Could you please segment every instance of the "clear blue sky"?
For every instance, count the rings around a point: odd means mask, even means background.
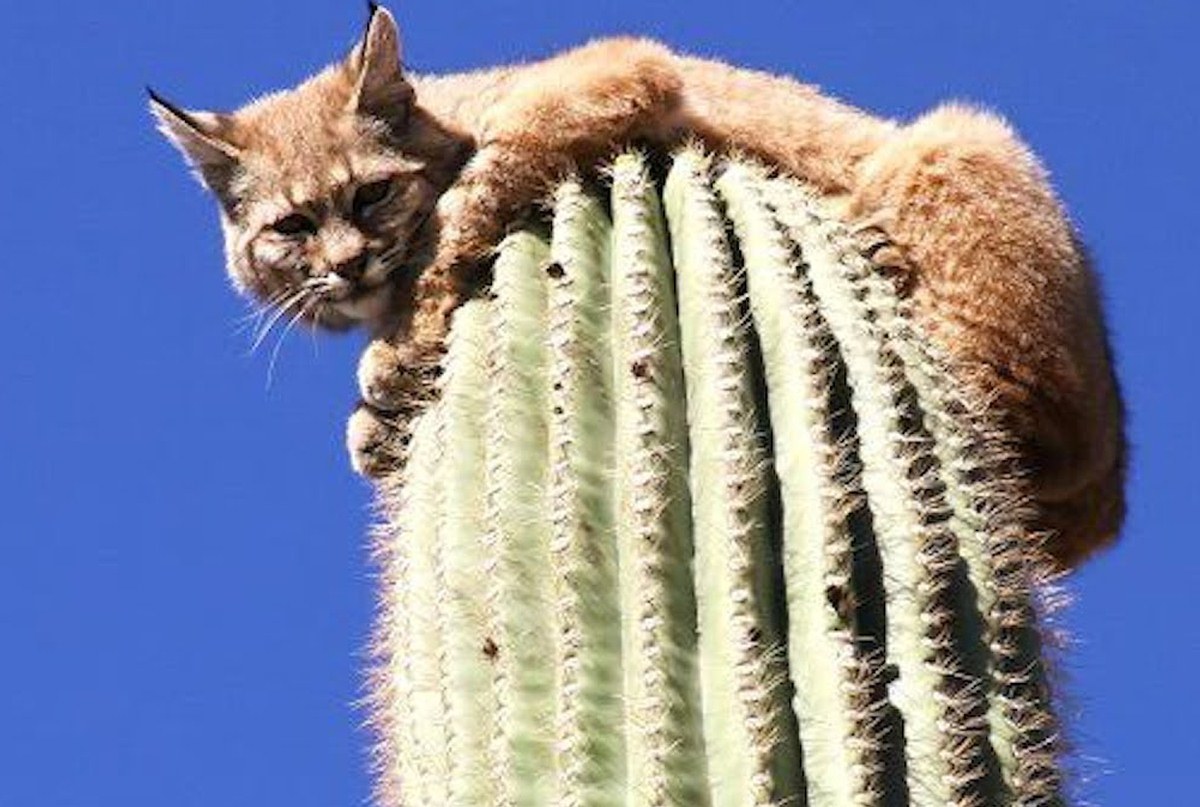
[[[357,805],[368,797],[358,671],[373,604],[363,533],[369,521],[368,490],[347,468],[339,435],[354,397],[352,374],[359,338],[295,336],[283,346],[268,389],[268,350],[247,358],[248,337],[234,325],[244,310],[223,279],[215,210],[150,125],[141,91],[148,81],[184,105],[226,107],[295,81],[343,52],[360,30],[365,8],[358,2],[154,2],[10,3],[0,33],[3,292],[0,307],[0,807]],[[684,49],[800,76],[864,107],[903,118],[948,97],[976,99],[1004,111],[1044,157],[1099,261],[1133,422],[1132,510],[1123,544],[1071,581],[1077,600],[1067,620],[1077,642],[1069,657],[1072,722],[1088,797],[1102,805],[1184,804],[1194,799],[1200,711],[1193,682],[1200,654],[1194,599],[1200,587],[1196,487],[1200,272],[1195,265],[1200,110],[1194,2],[849,3],[508,0],[404,3],[397,8],[412,65],[437,72],[536,56],[601,33],[644,32]]]

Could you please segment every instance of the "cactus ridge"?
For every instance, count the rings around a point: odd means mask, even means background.
[[[455,695],[447,698],[452,803],[483,804],[492,802],[494,762],[491,758],[491,727],[496,715],[495,698],[488,655],[481,650],[488,639],[486,588],[479,585],[486,563],[483,520],[485,463],[482,427],[484,407],[487,310],[479,301],[471,301],[456,314],[456,326],[449,341],[441,399],[445,414],[439,420],[444,456],[439,468],[437,573],[442,595],[439,599],[444,691]]]
[[[377,536],[386,563],[382,631],[376,638],[375,651],[380,665],[374,676],[391,686],[376,692],[375,723],[385,726],[400,724],[408,730],[381,736],[379,794],[382,803],[405,803],[420,797],[425,804],[450,803],[446,692],[439,636],[439,588],[436,568],[437,524],[437,470],[442,458],[439,430],[440,412],[435,408],[413,425],[409,461],[397,478],[385,480],[380,493],[385,526]],[[422,513],[422,519],[410,519],[409,513]],[[414,769],[418,778],[410,778]]]
[[[608,305],[607,253],[610,224],[598,201],[586,194],[578,182],[568,181],[559,188],[556,197],[549,276],[549,343],[552,348],[549,437],[550,475],[549,489],[552,566],[560,624],[557,636],[559,691],[557,746],[563,787],[559,801],[563,805],[608,803],[623,779],[619,610],[613,593],[617,590],[616,554],[613,537],[613,505],[607,473],[613,434],[607,351]]]
[[[545,243],[529,233],[515,233],[502,245],[494,271],[488,355],[490,396],[486,416],[486,578],[488,585],[489,634],[481,650],[492,665],[497,714],[492,739],[493,778],[498,788],[497,805],[553,803],[554,735],[545,727],[553,721],[553,672],[544,663],[554,647],[555,612],[545,570],[550,564],[549,533],[545,525],[544,490],[548,459],[538,449],[546,441],[546,288],[540,275],[549,258]]]
[[[679,153],[664,192],[675,252],[691,450],[692,487],[700,664],[704,721],[711,729],[707,741],[715,804],[755,804],[790,803],[803,792],[795,719],[788,701],[783,634],[775,606],[774,549],[769,533],[767,457],[750,374],[749,320],[741,298],[742,280],[711,183],[709,160],[696,151]]]
[[[418,658],[413,654],[393,652],[398,648],[412,648],[414,639],[413,609],[407,580],[412,571],[408,543],[398,526],[400,513],[418,505],[411,495],[416,491],[411,485],[395,489],[393,497],[380,497],[379,519],[371,534],[375,562],[382,571],[377,580],[382,602],[373,633],[370,648],[372,662],[365,705],[369,711],[368,723],[375,736],[388,739],[376,743],[371,750],[371,766],[376,782],[376,800],[381,803],[399,803],[401,792],[409,791],[412,798],[423,803],[428,802],[423,786],[429,772],[422,762],[417,728],[413,709],[397,710],[395,704],[413,704],[415,700]],[[414,460],[408,467],[405,475],[418,472],[418,462]],[[429,457],[429,452],[422,452],[421,459]]]
[[[613,218],[612,324],[617,466],[614,482],[618,516],[616,526],[620,566],[623,649],[628,756],[628,801],[648,805],[708,805],[705,750],[697,701],[699,696],[696,662],[696,604],[688,573],[692,549],[689,527],[690,498],[687,486],[687,436],[683,413],[677,404],[683,394],[683,368],[676,350],[680,339],[665,228],[655,186],[636,155],[623,155],[614,163],[612,176]]]
[[[770,214],[755,184],[760,178],[743,165],[732,165],[716,184],[726,202],[743,250],[748,274],[750,301],[760,340],[768,386],[775,458],[783,500],[783,558],[789,614],[789,655],[811,804],[869,804],[880,795],[882,764],[876,756],[882,746],[881,725],[871,697],[873,685],[880,675],[878,654],[857,653],[854,613],[836,601],[851,590],[853,552],[846,518],[864,502],[856,467],[831,429],[830,399],[838,358],[832,335],[818,308],[808,277],[793,270],[795,250]]]
[[[987,663],[991,686],[988,721],[996,736],[1005,782],[1021,803],[1037,804],[1059,802],[1060,777],[1054,754],[1058,742],[1056,721],[1052,713],[1035,610],[1039,599],[1037,587],[1044,586],[1050,563],[1031,542],[1024,524],[1026,505],[1011,480],[988,470],[1003,467],[1009,459],[1001,452],[1006,440],[989,421],[988,412],[947,384],[943,369],[949,362],[915,332],[904,302],[888,294],[879,272],[860,260],[855,267],[866,283],[901,352],[913,384],[919,393],[953,515],[950,523],[957,535],[980,611],[986,614],[982,637],[989,651]],[[889,245],[881,232],[868,234],[865,252],[877,254]],[[974,428],[961,428],[968,421]]]
[[[744,160],[714,161],[696,150],[683,150],[660,187],[637,154],[621,155],[612,166],[609,205],[574,179],[556,192],[550,237],[519,231],[501,245],[489,299],[470,302],[457,313],[437,402],[413,423],[408,465],[380,486],[381,603],[370,706],[377,733],[380,802],[387,805],[1010,805],[1063,804],[1059,743],[1043,654],[1038,593],[1045,581],[1019,477],[984,402],[969,395],[918,327],[891,277],[899,252],[878,230],[849,228],[805,187]]]

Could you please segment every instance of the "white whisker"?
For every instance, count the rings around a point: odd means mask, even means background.
[[[263,319],[270,311],[272,307],[290,292],[286,287],[272,294],[263,302],[253,299],[247,301],[248,312],[234,320],[236,334],[246,330],[256,331]]]
[[[235,327],[234,333],[239,333],[249,330],[256,330],[259,323],[266,312],[266,308],[255,307],[254,310],[250,311],[234,320],[233,324]]]
[[[317,305],[314,309],[314,317],[312,322],[308,323],[308,327],[312,349],[314,357],[319,357],[319,343],[317,337],[317,322],[320,316],[320,308],[322,304],[320,300],[317,300]]]
[[[274,367],[282,345],[291,329],[310,309],[313,304],[321,302],[318,297],[313,296],[306,299],[284,327],[275,344],[270,357],[267,373],[266,387],[269,391],[273,379]]]
[[[250,356],[260,347],[275,324],[284,316],[294,304],[301,301],[309,294],[309,290],[303,287],[286,299],[286,300],[257,332],[248,353]]]

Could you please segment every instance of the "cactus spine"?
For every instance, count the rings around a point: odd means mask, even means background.
[[[549,240],[529,231],[511,235],[500,248],[490,300],[471,302],[457,314],[438,401],[416,422],[407,468],[381,484],[383,589],[373,707],[380,734],[381,799],[387,805],[1025,805],[1061,803],[1054,722],[1041,662],[1032,556],[1017,486],[1006,476],[1004,452],[977,406],[955,386],[876,263],[891,252],[878,232],[851,233],[802,187],[735,160],[715,171],[707,157],[689,150],[678,154],[661,194],[639,157],[625,154],[614,162],[609,206],[574,180],[558,189]]]

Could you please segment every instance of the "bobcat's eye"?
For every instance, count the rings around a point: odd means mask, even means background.
[[[381,202],[389,196],[392,188],[392,180],[388,178],[367,183],[359,187],[355,192],[352,204],[354,218],[360,218],[365,215],[369,208]]]
[[[278,220],[271,225],[271,229],[279,234],[286,235],[312,234],[316,232],[316,226],[312,219],[302,214],[293,213]]]

